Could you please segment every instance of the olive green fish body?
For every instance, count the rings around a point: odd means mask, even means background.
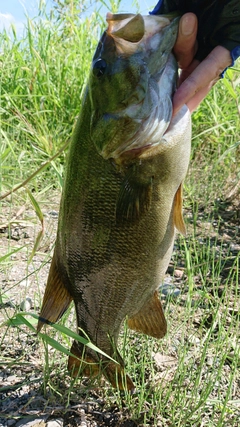
[[[129,327],[159,338],[166,334],[166,321],[156,292],[167,268],[171,255],[176,227],[184,232],[181,208],[181,186],[187,171],[190,152],[191,125],[189,110],[184,106],[171,121],[172,106],[171,100],[176,78],[176,64],[170,53],[175,40],[177,26],[164,18],[164,29],[157,27],[155,36],[148,32],[155,20],[139,15],[123,15],[123,19],[118,19],[118,15],[108,14],[109,27],[100,42],[95,55],[82,109],[71,143],[61,204],[56,246],[40,316],[51,321],[56,321],[66,309],[73,298],[75,304],[78,327],[85,331],[91,341],[105,353],[119,361],[119,366],[88,348],[83,349],[79,343],[74,342],[71,352],[79,357],[84,353],[83,359],[91,364],[84,369],[87,374],[97,373],[99,360],[107,364],[103,371],[112,384],[116,385],[116,368],[118,384],[122,387],[123,362],[117,350],[117,342],[120,328],[127,315]],[[81,365],[73,356],[69,358],[69,368]],[[134,385],[127,376],[127,388],[132,389]],[[164,30],[165,34],[162,42],[158,41]],[[161,45],[164,52],[165,58],[161,58]]]

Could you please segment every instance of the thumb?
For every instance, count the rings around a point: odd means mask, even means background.
[[[174,47],[174,53],[178,62],[179,67],[183,69],[187,67],[192,61],[195,55],[197,48],[197,44],[196,40],[198,23],[196,15],[192,13],[185,13],[181,18],[179,24],[179,28],[177,40]]]

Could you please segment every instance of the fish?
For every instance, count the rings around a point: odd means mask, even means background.
[[[98,347],[102,353],[97,352],[77,341],[73,341],[67,367],[75,377],[81,367],[83,375],[92,377],[103,374],[113,387],[134,391],[134,383],[126,371],[124,361],[118,350],[118,339],[121,327],[126,318],[130,329],[159,339],[165,336],[168,328],[158,291],[171,257],[176,229],[181,233],[186,233],[182,210],[182,185],[188,169],[191,146],[191,115],[185,104],[173,117],[172,97],[176,88],[177,64],[172,51],[177,36],[179,19],[161,15],[115,14],[108,12],[106,19],[107,27],[100,39],[94,55],[80,113],[70,145],[60,209],[56,242],[38,323],[37,331],[40,331],[44,323],[57,322],[73,300],[75,305],[78,333],[83,337],[83,331],[94,345]]]

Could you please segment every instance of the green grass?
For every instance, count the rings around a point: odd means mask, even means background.
[[[113,390],[105,381],[70,380],[66,370],[67,356],[60,353],[58,345],[53,348],[48,337],[70,350],[71,338],[49,327],[43,341],[23,322],[15,326],[5,325],[9,318],[18,315],[20,302],[30,295],[34,313],[39,311],[55,238],[57,220],[53,213],[58,207],[68,143],[81,106],[82,93],[88,77],[89,63],[105,22],[97,10],[87,17],[78,7],[78,2],[70,2],[70,6],[47,15],[42,5],[36,19],[28,22],[24,37],[20,41],[15,34],[0,33],[0,68],[5,71],[0,74],[0,191],[2,195],[18,186],[18,190],[4,198],[0,205],[0,287],[1,302],[0,317],[0,365],[3,372],[27,371],[19,386],[29,384],[36,388],[32,374],[33,370],[38,378],[38,394],[44,397],[47,406],[55,414],[60,404],[63,416],[74,404],[88,401],[103,414],[116,414],[118,426],[125,425],[154,426],[237,427],[240,414],[239,361],[240,357],[239,340],[239,204],[240,136],[239,113],[239,62],[214,88],[198,110],[193,115],[193,132],[191,165],[185,183],[184,202],[188,236],[177,238],[169,270],[175,277],[175,283],[181,290],[180,298],[166,301],[165,308],[169,329],[167,337],[160,341],[130,332],[124,326],[120,339],[120,351],[126,361],[127,371],[136,384],[136,393],[132,395]],[[71,309],[63,318],[60,323],[75,331],[75,317]],[[109,2],[109,9],[116,11],[122,2]],[[84,10],[88,5],[87,1],[81,3]],[[11,417],[10,412],[4,412],[5,418]],[[157,356],[161,358],[161,363],[156,361]],[[32,316],[26,316],[28,322]]]

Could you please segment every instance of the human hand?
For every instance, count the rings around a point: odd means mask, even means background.
[[[182,71],[179,78],[178,88],[173,97],[173,114],[176,114],[179,109],[185,104],[187,105],[191,113],[193,112],[208,93],[212,87],[217,81],[222,71],[232,63],[230,52],[225,48],[221,46],[216,46],[204,60],[200,62],[194,58],[197,51],[197,42],[196,38],[197,34],[197,17],[192,13],[186,13],[180,18],[178,37],[174,47],[174,53],[178,62],[178,64]]]

